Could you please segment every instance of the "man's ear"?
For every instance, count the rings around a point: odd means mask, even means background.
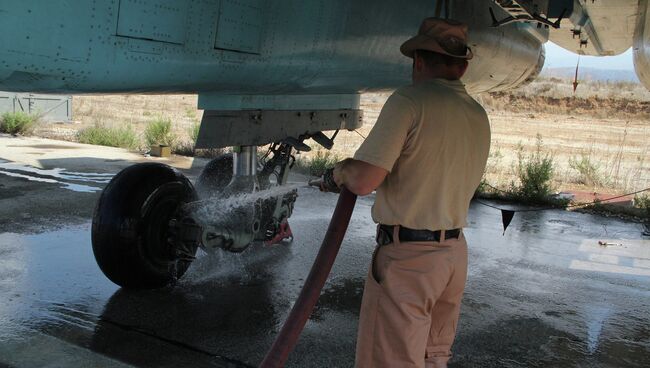
[[[464,63],[458,66],[459,77],[458,77],[459,79],[463,77],[466,72],[468,68],[468,63],[466,60]]]
[[[414,70],[421,72],[424,70],[425,66],[425,65],[424,61],[422,57],[418,55],[417,51],[414,55]]]

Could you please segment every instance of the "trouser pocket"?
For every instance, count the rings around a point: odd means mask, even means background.
[[[377,245],[373,253],[370,268],[371,271],[370,274],[374,281],[378,284],[381,282],[378,272],[377,264],[377,260],[378,254],[382,246],[378,245]]]
[[[372,280],[381,285],[385,279],[389,261],[386,254],[387,248],[391,245],[377,245],[373,253],[370,268],[370,275]]]

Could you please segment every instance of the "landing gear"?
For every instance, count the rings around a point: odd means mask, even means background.
[[[281,190],[288,180],[288,173],[294,162],[292,151],[310,149],[302,142],[309,137],[331,148],[331,141],[320,134],[287,139],[271,145],[265,155],[258,157],[256,146],[235,147],[232,154],[220,156],[208,164],[197,181],[197,191],[185,176],[169,166],[157,163],[138,164],[127,168],[116,175],[102,192],[93,216],[92,235],[93,251],[99,267],[110,280],[123,287],[134,289],[150,289],[163,287],[178,280],[187,270],[199,246],[207,252],[218,250],[241,252],[254,243],[262,243],[268,246],[294,239],[288,221],[297,198],[297,190]]]
[[[136,289],[149,289],[162,287],[173,282],[184,274],[192,261],[197,250],[199,233],[192,220],[183,211],[183,204],[196,200],[196,194],[192,185],[184,175],[169,166],[156,163],[145,163],[128,167],[116,175],[102,192],[94,213],[92,228],[93,251],[99,267],[110,280],[122,287]]]
[[[229,204],[228,216],[216,216],[202,220],[204,229],[202,241],[203,248],[209,252],[218,249],[223,249],[232,252],[241,252],[254,242],[262,242],[266,245],[273,245],[294,238],[288,223],[297,195],[297,190],[289,190],[285,192],[269,193],[270,189],[280,187],[286,184],[290,168],[293,162],[292,145],[285,143],[270,145],[268,153],[258,158],[256,146],[234,147],[232,159],[228,160],[221,157],[216,159],[206,166],[197,183],[201,188],[200,193],[214,194],[216,190],[204,189],[206,183],[213,188],[217,178],[227,176],[232,178],[226,187],[216,189],[217,198],[202,199],[210,205],[220,206],[219,200],[223,198],[240,198],[236,205]],[[231,164],[233,174],[225,175],[224,171]],[[275,183],[271,181],[271,176],[275,176]],[[218,209],[212,212],[218,213]]]
[[[196,190],[200,197],[211,197],[216,195],[224,189],[230,182],[233,176],[233,155],[229,152],[228,154],[224,154],[210,161],[205,167],[195,183]]]

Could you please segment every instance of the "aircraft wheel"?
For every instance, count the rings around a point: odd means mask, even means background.
[[[196,181],[196,188],[198,193],[203,197],[210,197],[223,190],[230,182],[233,176],[233,154],[224,154],[210,161],[205,167]]]
[[[102,192],[94,213],[92,228],[92,243],[94,255],[101,270],[113,282],[125,288],[140,289],[151,289],[163,287],[179,278],[186,272],[197,249],[197,244],[185,248],[180,251],[172,240],[174,235],[170,224],[182,216],[181,206],[196,199],[196,194],[190,181],[180,172],[166,165],[157,163],[144,163],[131,166],[123,170],[113,178]]]

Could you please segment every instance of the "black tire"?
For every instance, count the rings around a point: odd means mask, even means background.
[[[190,181],[180,172],[166,165],[157,163],[144,163],[131,166],[118,173],[108,184],[101,194],[94,213],[92,227],[92,243],[94,255],[101,270],[111,281],[124,288],[137,289],[153,289],[166,286],[182,276],[190,265],[188,258],[178,259],[174,247],[167,241],[170,236],[169,222],[179,214],[182,204],[195,200],[196,194]],[[191,255],[195,255],[196,247],[190,250]]]
[[[213,196],[222,191],[230,182],[233,176],[233,154],[224,154],[210,161],[205,167],[196,181],[196,189],[201,197],[208,197]]]

